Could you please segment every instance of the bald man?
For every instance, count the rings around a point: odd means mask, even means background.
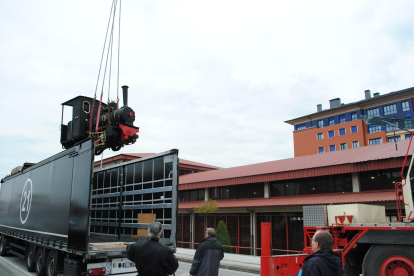
[[[333,241],[331,234],[327,231],[320,230],[315,233],[312,239],[312,246],[313,254],[304,259],[302,270],[300,276],[343,276],[343,270],[340,256],[332,251]]]
[[[206,238],[201,241],[197,249],[191,266],[190,272],[190,276],[218,276],[220,263],[224,256],[223,248],[221,244],[216,237],[216,232],[214,228],[207,228],[206,234]]]

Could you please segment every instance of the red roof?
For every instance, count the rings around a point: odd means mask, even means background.
[[[125,154],[121,154],[111,157],[104,159],[102,163],[105,164],[113,161],[122,160],[126,160],[128,161],[153,155],[156,153],[129,153]],[[221,167],[214,166],[196,162],[180,158],[179,159],[179,166],[182,168],[186,168],[202,170],[208,169],[209,170],[214,170],[221,169]],[[100,165],[100,161],[96,161],[93,165],[98,166]]]
[[[379,191],[353,192],[312,195],[293,196],[273,197],[269,198],[243,199],[217,200],[217,204],[219,208],[243,208],[266,207],[296,206],[317,205],[341,204],[360,203],[376,203],[395,202],[395,190],[381,190]],[[179,202],[178,208],[182,210],[185,209],[193,209],[199,206],[201,202],[199,201],[193,201],[191,202]]]
[[[408,149],[409,140],[398,141],[398,150],[393,142],[376,145],[363,147],[306,156],[236,167],[185,175],[181,176],[179,181],[181,190],[251,183],[318,176],[325,175],[347,173],[372,170],[402,167],[404,158]]]

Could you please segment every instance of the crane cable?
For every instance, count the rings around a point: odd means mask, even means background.
[[[113,42],[113,33],[115,17],[116,12],[117,0],[115,0],[113,1],[115,9],[114,7],[114,9],[112,23],[111,33],[109,41],[108,50],[105,65],[104,75],[103,77],[102,86],[98,111],[95,129],[95,133],[98,133],[99,125],[100,114],[101,108],[105,82],[107,67],[108,67],[109,53],[111,52],[112,48],[111,46]],[[109,84],[110,82],[110,75],[109,77]]]
[[[119,110],[119,71],[120,65],[119,67],[120,53],[120,43],[121,19],[121,0],[119,0],[119,23],[118,40],[118,59],[117,82],[117,107]]]
[[[101,59],[98,75],[92,107],[90,118],[89,127],[89,133],[92,134],[92,121],[94,108],[100,76],[101,73],[103,60],[107,43],[109,30],[109,26],[111,25],[111,33],[110,33],[106,58],[105,67],[103,74],[102,86],[99,105],[98,110],[97,119],[95,129],[95,133],[98,134],[98,128],[100,113],[101,106],[103,94],[104,86],[108,64],[108,59],[110,59],[109,72],[108,101],[108,105],[110,100],[110,85],[112,62],[113,40],[114,27],[116,12],[117,5],[118,1],[117,0],[113,0],[112,4],[109,18],[107,28]],[[120,26],[119,27],[118,50],[118,67],[117,86],[119,86],[119,60],[120,48],[119,50],[120,42]],[[119,88],[117,88],[117,102],[119,102]],[[120,24],[120,20],[121,13],[119,7],[119,24]],[[119,0],[120,6],[121,8],[121,0]],[[111,52],[110,58],[109,56],[109,52]]]
[[[110,15],[107,27],[106,35],[105,38],[104,45],[101,57],[100,67],[99,68],[97,81],[96,85],[95,92],[92,105],[92,109],[90,114],[89,129],[89,133],[91,136],[92,132],[92,122],[94,110],[94,106],[96,98],[96,94],[99,82],[100,75],[102,63],[105,51],[107,38],[108,31],[112,15],[112,11],[114,6],[114,0],[111,7]]]

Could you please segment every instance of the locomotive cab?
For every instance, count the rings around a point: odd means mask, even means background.
[[[128,86],[123,86],[124,107],[118,109],[118,105],[115,101],[108,104],[100,102],[95,99],[83,96],[79,96],[62,103],[61,142],[63,148],[67,149],[87,138],[93,137],[95,141],[95,154],[99,156],[105,149],[110,148],[114,151],[118,151],[125,145],[131,144],[135,143],[138,137],[139,128],[134,126],[135,116],[134,110],[128,106],[127,102],[128,96]],[[64,106],[72,106],[72,120],[65,125],[63,124]]]

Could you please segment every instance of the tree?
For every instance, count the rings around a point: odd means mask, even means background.
[[[210,201],[205,201],[200,204],[197,208],[194,208],[194,211],[197,213],[204,213],[202,214],[210,213],[214,212],[218,210],[217,203],[215,200],[208,200]]]
[[[216,231],[216,235],[218,240],[222,245],[226,245],[231,246],[231,243],[228,231],[225,224],[222,220],[220,220],[217,227]],[[223,247],[224,252],[228,253],[232,253],[233,252],[233,248],[227,247]]]

